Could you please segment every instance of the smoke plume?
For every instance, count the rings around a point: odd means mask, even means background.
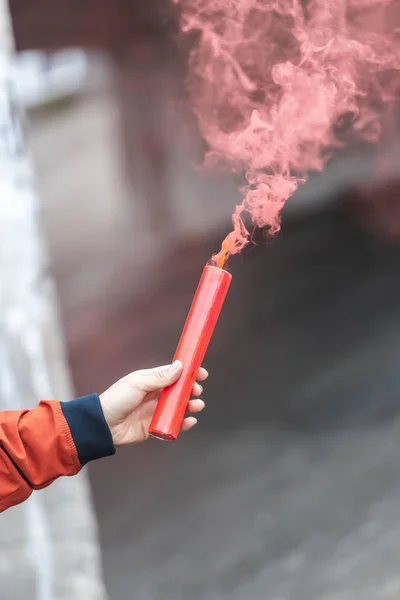
[[[194,32],[195,38],[189,60],[189,78],[188,85],[190,100],[198,119],[200,130],[208,145],[206,165],[223,164],[246,178],[242,202],[233,213],[233,229],[223,243],[221,252],[213,260],[222,265],[228,255],[240,252],[248,243],[254,226],[265,228],[268,234],[274,234],[280,229],[280,212],[285,202],[306,178],[308,171],[322,169],[333,152],[344,144],[350,130],[352,136],[372,142],[380,137],[382,120],[386,116],[398,94],[400,55],[398,31],[394,20],[400,11],[400,2],[395,0],[176,0],[181,8],[181,27],[184,32]]]

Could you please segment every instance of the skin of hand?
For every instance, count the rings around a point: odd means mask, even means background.
[[[146,441],[149,437],[148,430],[160,394],[163,389],[177,381],[181,374],[183,366],[180,361],[175,361],[173,364],[145,370],[135,371],[124,377],[114,384],[100,396],[100,400],[104,416],[110,429],[115,447]],[[197,380],[193,386],[192,395],[197,397],[202,393],[203,389],[199,382],[207,379],[208,373],[204,368],[200,368],[197,374]],[[197,398],[189,401],[188,408],[188,413],[198,413],[202,411],[205,405],[202,399]],[[189,431],[197,422],[196,417],[188,416],[183,420],[182,431]]]

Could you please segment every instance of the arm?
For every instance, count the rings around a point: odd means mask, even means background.
[[[120,380],[100,396],[94,394],[68,402],[43,401],[33,410],[0,412],[0,512],[27,499],[33,491],[46,487],[59,477],[76,475],[87,462],[114,454],[117,446],[136,443],[148,438],[147,430],[161,390],[178,379],[182,369],[182,364],[173,366],[134,372]],[[201,400],[192,400],[189,404],[189,412],[199,412],[205,406]],[[182,428],[187,431],[197,422],[193,417],[186,417]],[[192,394],[199,395],[203,388],[196,382]],[[202,368],[197,376],[199,380],[207,378],[207,372]]]
[[[62,403],[55,401],[42,401],[35,409],[20,411],[6,411],[0,413],[0,512],[27,499],[33,491],[46,487],[60,476],[69,476],[77,474],[88,461],[115,453],[115,449],[110,430],[104,418],[98,395],[94,394],[68,403]]]

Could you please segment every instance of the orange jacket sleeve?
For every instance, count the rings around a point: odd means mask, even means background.
[[[115,450],[110,432],[101,409],[99,398],[96,393],[67,403],[55,401],[43,401],[35,408],[31,410],[0,412],[0,512],[27,499],[33,491],[46,487],[59,477],[75,475],[90,460],[113,454]]]

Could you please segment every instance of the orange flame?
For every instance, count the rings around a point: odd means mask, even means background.
[[[216,255],[214,257],[214,262],[217,267],[223,269],[226,263],[230,253],[229,243],[228,242],[226,238],[222,243],[220,252]]]

